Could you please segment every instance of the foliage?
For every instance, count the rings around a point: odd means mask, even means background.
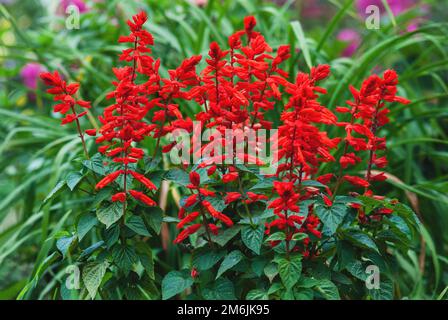
[[[376,193],[387,195],[384,199],[357,195],[334,196],[314,178],[339,170],[338,163],[322,163],[311,179],[305,178],[298,194],[310,189],[312,194],[300,208],[299,217],[309,206],[321,222],[316,229],[323,233],[320,238],[304,230],[293,233],[281,229],[264,236],[265,222],[272,223],[275,217],[269,205],[278,195],[271,192],[275,179],[254,174],[252,168],[243,166],[221,173],[219,168],[210,178],[201,168],[170,168],[166,156],[157,157],[159,147],[170,144],[166,138],[138,141],[148,154],[132,171],[144,173],[159,190],[151,196],[161,208],[148,206],[138,199],[130,200],[127,208],[119,201],[111,202],[111,197],[125,185],[145,192],[141,181],[135,177],[120,178],[98,191],[92,187],[114,170],[100,152],[87,159],[82,155],[83,143],[77,138],[76,127],[59,127],[56,119],[50,117],[49,105],[39,86],[27,103],[32,109],[20,107],[26,89],[17,81],[2,86],[2,168],[3,199],[0,203],[2,219],[13,216],[13,224],[7,223],[0,233],[0,261],[22,261],[26,271],[1,284],[3,298],[105,298],[154,299],[175,297],[240,299],[385,298],[443,298],[446,243],[443,227],[446,223],[446,156],[443,151],[445,132],[444,122],[446,25],[426,23],[414,32],[399,31],[413,17],[412,13],[396,17],[395,26],[391,23],[377,31],[368,30],[358,53],[353,58],[340,58],[334,49],[342,45],[332,38],[342,20],[354,15],[354,10],[335,1],[336,14],[327,29],[306,31],[304,20],[290,22],[289,2],[282,7],[267,3],[258,5],[248,1],[228,1],[220,4],[212,0],[204,9],[183,1],[171,8],[166,4],[144,6],[150,17],[147,27],[156,40],[152,55],[161,58],[160,73],[162,78],[168,79],[167,69],[175,70],[188,55],[206,55],[211,38],[222,48],[227,46],[226,37],[240,28],[244,15],[257,16],[257,27],[277,53],[282,44],[288,43],[293,54],[281,67],[290,75],[285,79],[293,84],[298,70],[311,72],[314,65],[329,64],[333,73],[324,84],[329,93],[321,96],[319,102],[333,112],[349,97],[348,84],[359,88],[374,66],[395,67],[400,75],[399,93],[412,101],[408,106],[393,105],[389,116],[393,119],[381,132],[388,137],[388,180],[376,184]],[[125,31],[123,22],[138,9],[132,2],[125,2],[116,15],[118,29],[109,22],[116,12],[114,6],[99,2],[92,12],[82,14],[81,29],[69,32],[57,26],[64,19],[55,17],[56,25],[46,31],[42,22],[27,32],[14,28],[20,43],[4,46],[11,58],[24,52],[26,59],[37,60],[52,70],[59,69],[66,80],[81,81],[78,98],[92,101],[92,107],[80,121],[81,128],[99,128],[97,116],[106,104],[106,93],[111,91],[109,71],[122,47],[113,43]],[[208,239],[202,226],[182,244],[175,246],[170,243],[178,234],[176,213],[190,191],[200,194],[200,189],[190,188],[191,171],[200,173],[200,186],[218,194],[205,207],[203,200],[195,204],[196,208],[212,207],[231,218],[233,227],[219,226],[221,230]],[[366,266],[377,264],[384,275],[385,291],[367,291],[364,285]],[[68,290],[65,280],[65,266],[74,264],[81,269],[82,290]],[[224,204],[226,191],[249,196],[249,191],[269,198],[248,203],[248,216],[244,198]],[[281,88],[281,101],[265,115],[277,127],[281,125],[280,110],[289,101]],[[184,118],[193,118],[202,109],[195,99],[178,103]],[[393,213],[364,226],[358,218],[360,207],[367,217],[384,209],[393,209]],[[337,126],[317,125],[331,137],[344,137],[344,130]],[[364,154],[360,166],[348,169],[351,176],[363,176],[367,159]],[[5,7],[1,6],[2,17],[13,26],[17,23]],[[222,175],[235,173],[239,178],[223,186]],[[342,181],[337,194],[348,195],[351,187]],[[300,245],[310,238],[311,259]],[[84,143],[89,155],[96,147],[92,138]],[[339,160],[342,155],[343,147],[330,152]],[[423,217],[423,225],[419,224],[410,207]],[[206,63],[203,58],[197,67],[202,70]],[[2,264],[2,274],[9,264]]]

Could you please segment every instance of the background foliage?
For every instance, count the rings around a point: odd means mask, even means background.
[[[83,125],[97,127],[95,117],[107,103],[104,95],[111,90],[111,67],[117,64],[117,57],[122,47],[115,43],[119,35],[126,33],[125,20],[142,8],[150,17],[148,28],[156,38],[154,57],[163,57],[162,73],[179,64],[183,58],[195,54],[206,54],[211,40],[225,45],[226,38],[234,30],[241,29],[243,17],[250,14],[257,17],[259,29],[273,47],[284,43],[300,50],[285,68],[293,74],[318,63],[329,63],[333,74],[324,86],[331,92],[321,103],[334,110],[336,101],[342,101],[349,83],[357,85],[373,70],[395,68],[400,75],[401,95],[413,101],[410,105],[397,107],[392,110],[393,121],[385,128],[388,137],[389,179],[378,193],[387,195],[411,206],[423,222],[420,241],[406,255],[398,256],[399,277],[395,280],[399,286],[398,298],[423,299],[445,298],[448,287],[448,213],[448,189],[447,108],[448,28],[443,19],[448,6],[440,1],[419,1],[399,14],[383,14],[380,30],[367,30],[356,6],[356,1],[277,1],[213,0],[204,5],[186,1],[87,1],[88,10],[81,14],[80,29],[66,29],[64,12],[59,1],[9,1],[0,5],[0,299],[14,299],[27,284],[26,298],[51,298],[55,287],[66,279],[65,271],[54,266],[51,256],[57,239],[76,223],[77,213],[82,211],[88,198],[75,193],[63,192],[48,201],[44,201],[71,169],[83,147],[72,128],[61,127],[50,107],[40,82],[35,89],[25,85],[29,77],[20,73],[26,64],[34,62],[49,70],[60,70],[68,80],[81,82],[82,97],[93,102],[92,112]],[[157,249],[154,257],[164,269],[163,273],[181,269],[187,262],[172,243],[176,231],[164,225],[160,237],[151,238],[152,247]],[[179,191],[171,188],[160,192],[160,200],[167,216],[176,216]],[[340,40],[339,33],[348,27],[359,34],[356,51],[351,56],[343,55],[349,43]],[[193,105],[187,111],[192,117],[199,109]],[[418,21],[416,29],[408,27]],[[94,245],[95,238],[85,240]],[[150,141],[146,148],[153,148]],[[96,147],[89,141],[92,150]]]

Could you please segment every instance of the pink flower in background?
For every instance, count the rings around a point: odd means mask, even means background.
[[[395,16],[400,14],[415,5],[417,1],[413,0],[386,0],[392,12]],[[386,10],[381,0],[357,0],[357,8],[360,16],[366,16],[366,8],[371,5],[379,6],[381,14],[386,14]]]
[[[88,11],[88,8],[84,1],[80,0],[61,0],[61,5],[64,11],[65,12],[68,6],[73,5],[74,5],[77,7],[78,7],[80,13],[83,13]]]
[[[20,75],[25,86],[31,89],[35,90],[37,87],[37,81],[41,72],[44,71],[44,67],[41,65],[37,63],[28,63],[21,69],[20,74]]]
[[[208,0],[194,0],[192,1],[195,5],[200,6],[206,6],[208,2]]]
[[[417,5],[420,2],[417,0],[386,0],[394,16],[400,15],[402,13]],[[366,8],[370,5],[374,5],[379,7],[381,15],[387,14],[386,10],[381,0],[357,0],[357,7],[359,15],[365,17],[370,13],[366,13]],[[420,16],[419,18],[413,19],[407,27],[406,31],[411,32],[417,30],[419,25],[425,18]],[[423,15],[427,14],[429,10],[428,5],[423,4],[418,6]]]
[[[348,45],[344,50],[342,54],[343,56],[348,57],[352,56],[356,51],[361,43],[361,39],[360,35],[355,29],[351,29],[347,28],[348,29],[343,29],[338,33],[337,38],[338,40],[349,43],[348,44]]]

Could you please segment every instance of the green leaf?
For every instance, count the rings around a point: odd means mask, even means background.
[[[227,229],[221,232],[220,232],[216,235],[212,235],[211,238],[212,241],[220,245],[220,246],[224,246],[241,231],[242,227],[241,225],[237,225],[235,226]]]
[[[331,281],[327,279],[321,279],[316,287],[317,291],[321,293],[324,298],[328,300],[340,300],[340,296],[337,288],[335,284]]]
[[[106,174],[105,173],[105,168],[104,168],[102,156],[98,153],[97,153],[89,160],[84,160],[82,163],[85,167],[97,174],[102,175]]]
[[[298,232],[300,233],[296,233],[292,236],[291,240],[296,241],[300,241],[305,239],[309,237],[307,234],[303,233]]]
[[[190,182],[188,173],[180,169],[176,168],[175,169],[171,169],[165,174],[164,179],[171,181],[175,183],[183,186],[187,186]]]
[[[231,252],[224,258],[224,259],[219,268],[215,279],[218,279],[223,273],[231,268],[240,262],[244,257],[244,256],[239,250],[235,250]]]
[[[317,202],[315,206],[315,210],[316,214],[323,223],[326,229],[329,230],[330,234],[334,234],[339,226],[342,222],[348,211],[348,207],[343,204],[333,203],[332,207],[329,207],[322,203]]]
[[[103,246],[104,242],[105,241],[101,240],[93,244],[82,251],[78,259],[81,260],[84,258],[89,256],[94,252]]]
[[[128,218],[126,222],[126,226],[133,231],[139,235],[146,236],[150,236],[150,234],[147,229],[145,224],[141,216],[137,216],[133,215]]]
[[[123,213],[123,205],[122,203],[117,201],[118,202],[111,202],[105,205],[102,205],[97,211],[97,217],[99,221],[106,225],[108,229],[112,224],[116,222],[122,217]]]
[[[77,232],[79,240],[82,240],[87,233],[98,223],[98,220],[94,214],[89,213],[82,216],[81,217],[77,225]]]
[[[347,271],[355,277],[363,281],[365,281],[367,277],[366,270],[361,261],[357,260],[356,260],[354,261],[353,261],[346,266]]]
[[[269,189],[272,189],[273,183],[275,180],[272,178],[265,178],[263,179],[262,179],[258,182],[252,187],[251,186],[250,190]]]
[[[96,295],[98,289],[106,272],[108,266],[107,262],[98,263],[94,262],[90,262],[85,265],[82,271],[82,279],[85,286],[91,298],[94,299]]]
[[[144,218],[147,223],[149,226],[156,234],[160,234],[162,223],[164,218],[163,215],[163,210],[159,207],[148,207],[150,208],[145,208],[144,214]]]
[[[207,300],[236,300],[235,294],[235,290],[233,284],[229,279],[225,278],[221,278],[217,280],[211,285],[203,290],[203,297]]]
[[[350,230],[344,234],[345,238],[347,239],[357,246],[369,249],[379,253],[378,247],[369,235],[361,231],[355,230]]]
[[[263,290],[258,289],[254,289],[250,291],[249,291],[247,295],[246,296],[246,300],[269,300],[268,294]]]
[[[72,192],[78,184],[83,178],[83,175],[79,172],[70,172],[66,178],[66,183],[68,187]]]
[[[393,298],[393,285],[392,281],[386,278],[387,279],[380,278],[379,288],[377,289],[369,289],[369,295],[375,300],[392,300]]]
[[[199,271],[203,271],[207,270],[211,268],[220,260],[225,256],[225,252],[223,251],[212,251],[208,249],[204,250],[201,250],[194,252],[193,256],[193,260],[192,262],[194,267],[196,267]]]
[[[104,238],[107,248],[111,248],[118,240],[120,235],[120,228],[118,224],[117,224],[105,230],[104,231]]]
[[[274,241],[281,241],[286,239],[286,236],[284,232],[276,232],[272,234],[265,240],[265,242]]]
[[[288,289],[292,289],[299,280],[301,275],[302,267],[302,261],[301,263],[302,257],[299,255],[291,255],[289,260],[282,257],[277,260],[279,273],[281,279],[284,285]]]
[[[165,300],[170,298],[182,292],[193,284],[193,280],[188,270],[182,270],[181,272],[177,271],[172,271],[167,274],[162,281],[162,299]]]
[[[76,243],[77,237],[75,236],[71,236],[69,237],[63,237],[57,240],[56,242],[56,246],[63,256],[65,258],[71,247]]]
[[[272,262],[271,262],[267,264],[264,269],[264,273],[268,278],[270,281],[271,282],[272,282],[279,272],[278,270],[278,266],[276,263]]]
[[[143,242],[139,242],[136,246],[136,249],[139,255],[140,261],[142,264],[144,268],[150,279],[154,280],[155,279],[154,268],[154,262],[153,255],[151,247],[147,244]]]
[[[126,273],[130,271],[134,263],[136,263],[138,259],[134,248],[127,245],[117,244],[112,249],[112,255],[114,263],[121,269]]]
[[[262,223],[261,225],[258,225],[255,229],[251,226],[247,226],[243,228],[241,237],[243,242],[246,246],[248,248],[258,255],[260,254],[261,247],[262,245],[265,227]]]
[[[41,206],[45,205],[45,204],[51,200],[60,193],[65,186],[66,186],[66,182],[64,181],[59,181],[56,185],[50,192],[47,196],[43,201]]]

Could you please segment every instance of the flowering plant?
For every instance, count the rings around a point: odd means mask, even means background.
[[[390,250],[407,250],[412,244],[418,225],[415,215],[406,205],[374,193],[374,186],[387,178],[387,173],[378,170],[387,166],[386,139],[380,129],[388,123],[389,106],[395,103],[408,104],[408,100],[397,95],[398,76],[393,70],[368,77],[358,89],[350,85],[351,100],[333,110],[319,103],[319,97],[328,93],[322,84],[330,75],[330,65],[319,65],[306,72],[289,75],[280,66],[293,55],[288,46],[271,47],[256,29],[256,19],[250,16],[244,19],[244,28],[228,37],[228,50],[213,42],[201,72],[202,56],[189,57],[164,77],[160,70],[160,60],[152,57],[153,36],[143,27],[148,17],[143,11],[127,22],[131,33],[118,39],[129,46],[119,57],[128,65],[113,70],[115,75],[114,88],[107,96],[112,102],[98,118],[101,124],[99,128],[82,131],[79,119],[89,113],[90,103],[77,98],[78,84],[68,84],[56,73],[43,73],[41,77],[58,103],[53,110],[64,115],[62,125],[74,123],[83,144],[85,155],[80,171],[69,174],[66,179],[57,185],[47,201],[64,188],[85,191],[92,198],[85,212],[78,213],[73,229],[59,237],[53,260],[76,261],[82,270],[82,291],[78,297],[144,299],[170,298],[180,295],[198,299],[322,299],[357,298],[389,299],[393,297],[392,271],[395,259]],[[173,223],[177,228],[173,242],[181,250],[183,267],[179,270],[165,270],[160,259],[163,254],[150,245],[165,225]],[[178,217],[166,216],[164,204],[156,199],[169,182],[178,198]],[[192,120],[183,111],[191,104],[198,104],[203,108]],[[381,284],[379,288],[366,271],[370,265],[376,267]],[[95,137],[99,152],[90,157],[88,152],[94,149],[85,135]],[[85,238],[90,232],[98,241],[87,248]],[[60,296],[65,297],[71,292],[63,283]],[[282,111],[279,119],[273,119],[273,109]],[[344,135],[334,135],[343,127]],[[78,113],[77,107],[87,110]]]

